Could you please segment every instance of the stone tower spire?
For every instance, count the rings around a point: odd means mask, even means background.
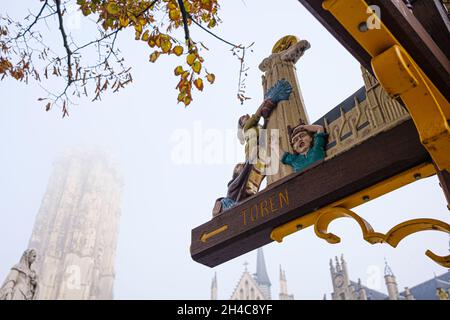
[[[336,272],[340,272],[342,271],[341,266],[340,264],[337,256],[335,256],[335,260],[336,264],[335,269],[336,267]]]
[[[288,139],[287,126],[289,125],[293,127],[298,125],[301,120],[306,124],[310,122],[306,112],[297,76],[295,64],[310,46],[309,42],[305,40],[300,41],[297,37],[290,35],[282,38],[274,45],[271,55],[263,60],[259,67],[264,74],[262,78],[264,93],[280,79],[285,79],[291,84],[293,91],[288,101],[282,101],[272,113],[267,125],[269,132],[273,129],[279,130],[279,156],[281,157],[284,152],[293,152]],[[290,167],[281,164],[277,174],[267,176],[267,182],[270,184],[293,172]]]
[[[395,276],[391,269],[386,260],[385,261],[385,271],[384,269],[385,277],[385,281],[390,301],[391,300],[398,300],[399,298],[398,286],[397,285]]]
[[[214,277],[212,280],[211,287],[211,300],[217,300],[218,296],[218,290],[217,279],[217,275],[215,272]]]
[[[280,265],[279,277],[280,287],[279,300],[293,300],[294,298],[294,296],[288,294],[287,286],[287,282],[285,272]]]
[[[260,248],[257,251],[257,268],[255,276],[255,279],[257,283],[266,296],[266,299],[270,300],[271,298],[271,283],[267,273],[266,267],[263,250],[264,249]]]
[[[347,265],[345,259],[344,261],[344,257],[342,253],[341,256],[341,265],[342,271],[344,275],[345,278],[348,279],[349,279],[348,274]]]
[[[29,246],[36,249],[39,257],[36,267],[40,280],[38,295],[39,300],[69,299],[74,300],[99,299],[113,299],[113,289],[115,274],[114,263],[120,217],[123,182],[112,161],[103,152],[74,150],[65,153],[55,161],[52,173],[35,222]]]
[[[333,264],[333,260],[330,258],[329,264],[330,266],[330,272],[332,276],[334,275],[336,271]]]
[[[335,258],[335,264],[333,267],[333,262],[330,258],[330,271],[333,283],[333,291],[330,297],[334,300],[351,300],[355,299],[354,290],[349,280],[348,275],[347,265],[345,261],[341,255],[341,263],[337,256]]]

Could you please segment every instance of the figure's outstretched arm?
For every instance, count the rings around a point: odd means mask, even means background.
[[[273,104],[278,104],[279,102],[284,100],[288,100],[290,95],[292,92],[292,87],[288,81],[283,79],[277,81],[274,86],[271,87],[267,92],[265,96],[265,100],[271,100]]]
[[[315,133],[320,133],[324,132],[324,127],[320,125],[302,125],[298,127],[300,127],[308,131]]]
[[[256,116],[261,117],[268,118],[273,110],[277,105],[280,101],[288,100],[290,95],[292,92],[292,87],[288,81],[283,79],[276,82],[276,84],[269,89],[264,97],[265,99],[256,112]]]

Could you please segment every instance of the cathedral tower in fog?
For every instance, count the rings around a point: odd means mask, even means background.
[[[38,214],[35,223],[29,246],[37,250],[38,256],[36,267],[39,277],[39,286],[38,299],[113,299],[114,267],[115,255],[121,207],[122,181],[115,168],[105,155],[97,152],[75,152],[65,154],[56,161]]]

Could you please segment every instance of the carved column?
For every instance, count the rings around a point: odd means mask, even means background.
[[[310,122],[305,109],[304,103],[297,77],[295,64],[306,50],[310,48],[310,44],[305,40],[300,41],[294,36],[286,36],[279,40],[273,48],[272,53],[269,57],[265,58],[259,66],[260,70],[264,72],[262,78],[264,93],[280,79],[286,79],[293,86],[293,91],[288,101],[283,101],[279,103],[277,107],[271,115],[268,121],[267,129],[278,129],[280,138],[279,145],[279,155],[281,159],[284,152],[293,152],[288,140],[287,125],[293,126],[298,125],[300,120],[306,124]],[[280,169],[277,174],[267,176],[267,183],[270,184],[292,173],[292,168],[284,165],[280,163]]]

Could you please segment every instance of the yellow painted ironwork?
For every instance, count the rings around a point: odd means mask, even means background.
[[[387,243],[395,248],[401,240],[414,233],[427,230],[436,230],[450,233],[450,225],[444,222],[433,219],[415,219],[404,222],[394,227],[385,234],[375,232],[370,223],[358,215],[350,209],[383,195],[422,178],[428,177],[436,173],[433,164],[423,164],[386,180],[371,187],[340,200],[328,206],[296,219],[274,229],[271,233],[271,239],[280,242],[288,235],[313,225],[316,235],[330,243],[334,244],[340,242],[340,238],[334,234],[327,231],[330,223],[336,219],[346,217],[354,219],[361,228],[364,240],[372,244],[381,243]],[[450,267],[450,256],[439,256],[428,250],[425,254],[436,262],[445,267]]]
[[[450,171],[450,104],[401,45],[376,14],[376,11],[363,0],[326,0],[322,2],[323,8],[331,13],[363,48],[371,55],[373,71],[382,86],[392,98],[401,98],[413,119],[422,143],[439,169]],[[372,244],[385,242],[394,247],[404,238],[414,233],[426,230],[436,230],[450,233],[450,224],[434,219],[416,219],[407,221],[395,226],[385,234],[375,232],[369,223],[349,209],[399,188],[420,178],[435,174],[435,168],[430,164],[424,164],[381,182],[373,186],[334,203],[276,228],[271,233],[271,238],[276,241],[281,242],[284,237],[297,231],[313,225],[317,236],[324,239],[330,243],[339,243],[341,238],[327,231],[329,225],[333,220],[344,217],[353,218],[361,228],[365,240]],[[450,256],[439,256],[427,249],[426,255],[436,262],[445,267],[450,267]]]
[[[323,8],[329,11],[364,49],[372,56],[372,68],[380,83],[386,90],[391,97],[400,97],[409,111],[419,133],[421,141],[440,170],[446,170],[450,172],[450,104],[401,45],[367,3],[363,0],[327,0],[322,3]]]
[[[365,220],[349,209],[338,207],[333,207],[322,211],[317,220],[314,226],[315,232],[318,237],[324,239],[328,242],[334,244],[340,242],[340,238],[327,230],[330,223],[339,218],[347,217],[355,219],[360,226],[364,240],[372,244],[379,243],[387,243],[395,248],[402,240],[412,234],[423,231],[440,231],[450,233],[450,225],[439,220],[425,218],[409,220],[399,224],[390,229],[386,234],[375,232],[370,224]],[[425,254],[435,262],[447,268],[450,267],[450,255],[444,256],[438,256],[428,249]]]
[[[315,224],[320,214],[325,210],[336,207],[351,209],[361,204],[379,197],[383,195],[415,181],[419,179],[428,177],[436,173],[433,164],[422,164],[384,181],[354,194],[337,201],[326,207],[296,219],[278,227],[273,230],[270,235],[271,239],[280,242],[288,235]]]

